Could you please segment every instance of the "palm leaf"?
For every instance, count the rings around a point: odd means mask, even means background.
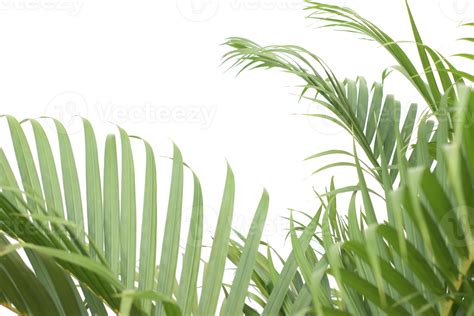
[[[59,121],[55,121],[61,169],[56,166],[52,147],[40,121],[31,120],[20,123],[12,117],[7,117],[15,152],[15,160],[9,160],[4,152],[0,150],[0,219],[1,229],[11,238],[18,241],[29,256],[26,262],[15,253],[18,246],[5,245],[9,251],[0,258],[6,268],[19,261],[17,268],[0,273],[4,285],[0,286],[2,303],[21,313],[57,315],[106,315],[108,310],[139,315],[167,313],[188,315],[196,312],[199,272],[203,259],[201,253],[202,241],[203,199],[198,177],[194,174],[194,196],[191,225],[187,234],[188,242],[181,267],[178,263],[179,245],[183,236],[181,232],[183,191],[185,166],[179,149],[174,145],[173,166],[167,216],[160,219],[157,207],[156,165],[153,150],[146,141],[128,135],[124,130],[119,128],[121,152],[117,152],[116,135],[109,135],[106,140],[103,168],[98,160],[98,145],[92,125],[83,119],[85,146],[85,189],[80,183],[72,144],[66,130]],[[232,171],[229,167],[214,243],[207,267],[213,273],[205,273],[203,281],[204,287],[197,310],[212,313],[217,310],[228,252],[234,201],[234,183]],[[238,267],[240,278],[234,282],[235,290],[231,291],[230,304],[242,310],[246,308],[242,303],[250,284],[249,274],[254,268],[256,251],[268,208],[268,197],[265,192],[256,214],[255,223],[260,229],[250,231],[243,258]],[[146,156],[142,222],[137,224],[135,186],[136,168],[133,161],[132,140],[143,141]],[[156,258],[158,233],[157,224],[158,219],[166,223],[157,276]],[[23,124],[32,124],[37,156],[33,155]],[[38,294],[37,298],[31,297],[29,289],[23,292],[23,284],[29,284]],[[86,192],[87,208],[82,208],[81,191]],[[11,166],[17,164],[21,177],[17,180]],[[138,224],[141,228],[141,237],[136,233]],[[119,183],[119,166],[121,166],[121,179]],[[18,289],[11,286],[18,281]],[[31,263],[33,272],[26,265]],[[138,247],[140,255],[135,259]]]
[[[240,67],[239,72],[245,69],[262,68],[279,68],[299,77],[305,81],[302,97],[309,99],[318,105],[325,107],[335,116],[323,117],[331,120],[335,120],[351,133],[363,150],[374,169],[380,170],[380,151],[377,143],[379,138],[389,165],[397,165],[397,158],[394,154],[397,140],[395,136],[398,132],[401,136],[398,140],[403,151],[407,151],[410,143],[417,112],[417,106],[412,103],[403,121],[404,125],[400,126],[400,103],[391,95],[384,96],[383,84],[375,83],[370,90],[366,80],[360,76],[356,81],[346,80],[340,81],[320,58],[304,49],[296,46],[267,46],[263,47],[249,40],[241,38],[229,38],[225,44],[232,49],[224,55],[224,63],[233,62],[231,67]],[[382,183],[382,176],[379,170],[374,176]],[[396,180],[397,170],[392,171],[392,182]],[[312,98],[307,95],[310,91],[316,92]],[[316,172],[324,170],[331,166],[324,166]],[[376,138],[376,129],[379,133]]]

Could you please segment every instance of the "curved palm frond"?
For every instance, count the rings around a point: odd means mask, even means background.
[[[167,215],[159,213],[157,207],[157,185],[155,156],[150,145],[142,139],[130,136],[119,127],[121,153],[117,151],[116,135],[110,134],[106,141],[103,167],[99,164],[97,142],[92,126],[87,120],[83,119],[85,146],[85,187],[80,182],[73,147],[66,130],[59,121],[55,121],[59,146],[60,168],[56,164],[50,142],[40,122],[36,120],[19,121],[8,115],[7,120],[14,147],[15,158],[20,174],[19,180],[14,176],[13,165],[0,149],[0,228],[9,239],[2,238],[3,248],[7,249],[0,258],[0,276],[5,282],[0,291],[3,304],[22,314],[41,315],[107,315],[108,308],[124,315],[200,314],[209,315],[217,312],[229,246],[235,194],[233,171],[228,167],[222,202],[210,256],[202,279],[203,287],[198,297],[198,279],[203,258],[201,254],[203,229],[203,198],[199,178],[193,173],[193,201],[191,218],[182,265],[178,264],[180,242],[185,235],[181,230],[183,211],[183,194],[185,166],[180,150],[174,146]],[[268,208],[269,197],[264,191],[244,247],[244,253],[237,269],[237,276],[224,309],[243,306]],[[146,156],[142,220],[138,223],[134,157],[131,143],[134,139],[143,142]],[[24,248],[33,270],[29,269],[15,251],[20,247]],[[30,122],[34,136],[34,146],[29,143],[24,128]],[[158,233],[164,234],[160,259],[156,259]],[[166,220],[164,232],[158,232],[157,220]],[[85,189],[86,203],[83,207],[81,195]],[[13,246],[7,243],[12,239],[16,241]],[[37,295],[31,295],[32,290],[37,291]],[[36,147],[36,156],[31,149]],[[17,268],[10,268],[16,262]]]
[[[410,23],[418,53],[418,56],[423,67],[421,71],[416,68],[409,56],[394,39],[374,24],[349,8],[312,1],[305,1],[309,4],[305,9],[313,11],[308,17],[324,22],[324,27],[330,27],[355,33],[366,36],[370,39],[375,41],[388,51],[398,63],[394,68],[405,76],[413,84],[423,97],[433,113],[437,112],[439,104],[444,94],[449,93],[450,97],[449,105],[453,105],[456,101],[457,95],[455,89],[457,85],[464,83],[462,73],[440,53],[424,44],[407,0],[405,1]]]
[[[461,93],[461,100],[457,108],[457,114],[464,119],[457,121],[453,140],[437,147],[436,154],[447,157],[433,169],[431,163],[409,168],[404,163],[401,172],[407,176],[399,188],[388,193],[385,208],[392,210],[392,217],[383,223],[374,217],[374,205],[368,194],[363,174],[355,156],[360,182],[361,208],[364,212],[358,212],[358,192],[354,191],[350,200],[347,216],[343,217],[336,201],[339,194],[332,183],[330,192],[322,206],[306,226],[290,217],[290,228],[292,252],[286,260],[280,259],[284,264],[280,272],[274,266],[271,252],[260,253],[253,275],[254,290],[249,292],[248,297],[259,303],[264,315],[284,314],[349,315],[467,315],[473,310],[474,246],[474,201],[471,194],[474,186],[474,151],[473,144],[474,90],[465,88]],[[235,241],[231,241],[232,252],[231,260],[238,262],[241,246]]]
[[[230,38],[225,44],[233,49],[224,55],[224,63],[234,61],[231,67],[240,67],[239,72],[246,69],[263,68],[278,68],[298,76],[306,82],[301,96],[307,98],[329,110],[334,115],[327,118],[341,126],[353,136],[361,147],[375,170],[374,176],[381,182],[380,163],[381,154],[383,153],[389,164],[395,166],[398,158],[395,154],[395,149],[398,145],[404,152],[408,150],[414,129],[417,116],[417,104],[412,104],[401,122],[401,106],[394,96],[384,94],[383,84],[375,83],[370,89],[365,79],[361,76],[354,81],[347,79],[341,82],[321,59],[303,48],[295,46],[269,46],[263,47],[249,40],[241,38]],[[391,177],[392,182],[396,180],[397,170],[393,169]],[[311,98],[307,94],[313,90],[316,94]],[[401,135],[397,140],[396,134]],[[319,157],[317,153],[314,157]]]
[[[315,96],[310,99],[330,110],[334,116],[314,115],[332,121],[346,129],[360,146],[372,164],[370,169],[360,160],[355,147],[353,153],[336,149],[313,155],[309,159],[330,155],[340,155],[353,158],[359,181],[353,188],[348,211],[338,209],[337,196],[351,188],[336,189],[332,183],[326,201],[321,198],[321,208],[306,226],[289,216],[292,251],[280,271],[274,268],[271,251],[260,254],[260,264],[254,271],[253,280],[256,286],[247,296],[263,308],[263,315],[289,314],[344,315],[468,315],[474,311],[473,293],[474,263],[473,222],[474,155],[473,144],[474,90],[464,85],[466,76],[439,53],[423,43],[408,4],[407,9],[423,71],[418,71],[401,46],[372,23],[350,9],[310,1],[308,9],[316,11],[309,17],[326,22],[325,26],[338,28],[365,35],[379,43],[392,54],[399,64],[395,68],[404,74],[415,86],[424,98],[431,111],[415,125],[416,107],[412,106],[401,128],[398,107],[393,97],[383,95],[382,85],[375,84],[370,94],[364,79],[340,81],[320,58],[304,49],[296,46],[261,46],[247,39],[231,38],[225,43],[232,49],[224,56],[224,62],[233,61],[231,67],[239,67],[240,71],[257,68],[278,68],[298,76],[305,81],[302,97],[307,97],[307,91],[316,90]],[[374,202],[365,180],[367,169],[375,171],[385,196],[382,204]],[[235,252],[233,261],[238,261],[239,245],[233,241]],[[388,213],[383,222],[378,213],[380,208]],[[370,117],[376,118],[369,129]]]
[[[438,148],[439,153],[449,157],[449,161],[432,172],[428,166],[407,169],[408,178],[407,183],[391,193],[388,207],[392,207],[397,215],[393,223],[377,224],[360,225],[355,215],[354,207],[349,212],[349,227],[353,237],[340,244],[335,240],[324,246],[331,269],[330,273],[338,283],[345,310],[357,314],[377,314],[382,311],[399,315],[445,315],[468,314],[474,303],[472,299],[472,279],[474,275],[474,258],[472,196],[471,192],[474,183],[472,137],[474,130],[472,119],[474,112],[474,90],[470,89],[463,97],[459,105],[459,113],[463,118],[457,125],[454,141]],[[391,257],[384,258],[377,253],[376,241],[380,238],[384,239],[384,247],[391,250]],[[349,261],[339,260],[336,253],[344,257]],[[444,169],[444,173],[439,172],[440,168]],[[330,308],[339,308],[336,304]],[[447,174],[446,178],[440,175]]]

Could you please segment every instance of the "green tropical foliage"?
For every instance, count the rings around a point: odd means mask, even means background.
[[[83,119],[84,157],[78,157],[78,145],[72,142],[65,127],[54,119],[55,140],[46,133],[43,123],[48,119],[18,121],[10,116],[4,116],[14,148],[12,158],[0,148],[0,303],[21,315],[106,315],[111,312],[130,315],[374,315],[474,315],[474,101],[473,76],[424,43],[407,1],[406,7],[417,53],[416,62],[399,43],[368,20],[348,8],[307,1],[308,19],[315,19],[325,27],[355,33],[376,42],[394,58],[397,64],[383,72],[383,82],[369,84],[363,77],[340,79],[319,56],[303,48],[291,45],[263,46],[243,38],[228,38],[224,62],[241,71],[258,68],[276,68],[297,76],[304,83],[300,97],[328,110],[330,114],[307,113],[316,120],[327,120],[342,127],[354,141],[353,151],[336,148],[309,156],[308,161],[331,155],[347,158],[321,167],[317,171],[351,165],[358,179],[356,185],[338,188],[333,179],[325,193],[317,193],[320,205],[314,213],[292,211],[288,217],[291,254],[285,258],[261,239],[269,204],[269,195],[264,190],[247,234],[232,231],[235,191],[234,174],[228,166],[219,214],[209,256],[203,256],[204,199],[198,177],[185,162],[177,145],[173,150],[167,210],[158,209],[157,167],[153,150],[145,140],[130,136],[120,127],[117,134],[108,135],[103,148],[104,162],[99,162],[99,147],[91,123]],[[425,104],[412,104],[402,117],[402,104],[383,88],[392,71],[399,71],[418,90]],[[185,193],[185,175],[188,171],[193,180],[191,220],[187,231],[182,231]],[[145,154],[144,183],[137,184],[139,168],[134,163],[134,142],[142,142]],[[233,281],[224,278],[224,270],[232,264],[236,267]],[[463,52],[454,56],[472,61],[472,54]],[[377,188],[370,188],[366,177],[374,177]],[[77,161],[85,163],[84,174],[80,174]],[[145,188],[143,197],[136,196],[138,186]],[[157,222],[164,222],[164,231],[159,231]],[[185,240],[187,245],[181,253],[180,242]],[[473,42],[472,38],[466,37],[462,41]]]
[[[60,122],[54,120],[59,148],[60,163],[56,164],[50,142],[39,120],[18,121],[9,115],[6,119],[9,127],[20,177],[16,179],[13,169],[4,152],[0,149],[0,175],[2,190],[0,197],[1,238],[2,248],[0,260],[1,303],[19,314],[40,315],[107,315],[108,309],[124,315],[188,315],[193,314],[210,315],[215,313],[218,306],[229,243],[234,203],[235,187],[233,171],[228,167],[222,202],[210,255],[203,273],[199,271],[203,266],[201,251],[203,244],[203,198],[199,178],[193,173],[193,199],[191,220],[187,234],[181,232],[183,209],[184,175],[187,171],[180,150],[174,145],[167,212],[157,209],[157,173],[154,152],[146,141],[128,135],[123,129],[119,129],[120,153],[115,134],[108,135],[105,145],[103,168],[99,163],[97,142],[92,126],[87,120],[83,119],[85,146],[85,188],[81,187],[73,147],[65,128]],[[229,306],[243,305],[269,205],[268,193],[263,192],[237,271],[237,277],[230,292]],[[143,142],[146,155],[142,220],[137,222],[136,172],[131,141]],[[165,221],[160,259],[156,259],[158,230],[157,221]],[[178,264],[180,240],[184,236],[187,240],[182,263]],[[34,135],[34,144],[29,143],[24,130],[30,124]],[[16,250],[23,247],[32,270]],[[85,189],[87,205],[82,205],[81,193]],[[202,290],[197,280],[202,277]]]
[[[253,276],[255,287],[248,293],[255,303],[252,313],[260,309],[263,315],[470,315],[474,314],[473,289],[474,281],[473,204],[474,175],[473,136],[474,90],[468,87],[473,78],[468,72],[456,68],[446,57],[424,44],[407,1],[406,6],[421,69],[417,68],[400,44],[372,23],[348,8],[309,1],[306,9],[310,11],[308,18],[317,20],[325,27],[358,34],[381,45],[398,62],[383,74],[384,81],[392,71],[399,71],[416,88],[426,103],[424,114],[418,115],[416,103],[411,105],[405,117],[401,118],[401,105],[394,96],[384,94],[384,82],[374,83],[370,89],[364,77],[340,80],[319,56],[303,48],[292,45],[262,46],[245,38],[229,38],[225,44],[231,49],[224,56],[224,62],[239,70],[276,68],[297,76],[303,81],[302,96],[329,110],[331,114],[307,114],[339,125],[355,139],[353,152],[334,149],[315,154],[307,159],[314,159],[330,155],[338,155],[350,159],[321,167],[317,171],[344,165],[354,166],[359,181],[355,186],[339,188],[332,181],[328,191],[319,195],[321,206],[315,214],[309,215],[309,223],[304,224],[290,216],[290,234],[292,251],[279,272],[274,268],[272,251],[261,252]],[[238,262],[241,246],[234,241],[231,260]],[[370,174],[380,185],[375,190],[369,189],[366,178]],[[338,202],[343,194],[352,192],[347,209]],[[470,54],[457,55],[468,59]]]

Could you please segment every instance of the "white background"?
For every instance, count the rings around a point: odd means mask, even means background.
[[[226,48],[220,45],[227,37],[238,36],[250,38],[261,44],[297,44],[309,49],[324,59],[340,78],[362,75],[370,82],[381,79],[382,70],[394,64],[394,60],[376,44],[358,39],[356,35],[315,28],[317,24],[305,18],[304,4],[296,0],[191,0],[167,1],[1,0],[0,17],[0,101],[2,114],[11,114],[20,119],[46,115],[61,118],[70,130],[79,156],[83,154],[81,133],[76,114],[90,118],[95,128],[101,152],[105,135],[114,131],[113,123],[119,124],[131,134],[141,136],[151,142],[158,156],[171,156],[171,140],[181,148],[184,158],[201,179],[206,207],[206,231],[210,238],[219,207],[225,175],[225,158],[230,162],[236,176],[236,204],[234,226],[245,232],[251,220],[263,187],[267,188],[271,197],[270,213],[264,237],[278,249],[283,249],[287,222],[280,217],[287,215],[289,207],[314,213],[318,206],[313,187],[320,191],[328,185],[331,175],[336,175],[336,184],[356,184],[352,170],[346,169],[328,171],[316,176],[310,175],[322,162],[302,162],[307,156],[331,148],[350,149],[352,139],[339,129],[327,123],[292,114],[316,112],[308,102],[298,103],[298,79],[275,70],[247,72],[235,79],[235,71],[224,73],[226,68],[218,65]],[[470,0],[426,0],[411,2],[412,9],[425,42],[446,55],[467,51],[467,46],[455,40],[466,33],[457,26],[463,21],[474,20],[474,3]],[[403,0],[343,0],[329,2],[349,6],[377,24],[396,40],[412,40]],[[407,107],[409,103],[421,101],[416,92],[396,74],[388,79],[387,92],[392,93]],[[160,158],[158,162],[160,228],[163,224],[170,170],[168,159]],[[143,167],[143,149],[137,144],[135,155],[137,168]],[[2,146],[9,147],[3,128]],[[139,173],[138,185],[143,175]]]

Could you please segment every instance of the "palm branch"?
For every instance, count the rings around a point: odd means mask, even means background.
[[[224,55],[224,62],[242,70],[258,68],[278,68],[304,79],[301,97],[307,97],[309,91],[316,92],[310,98],[314,103],[330,110],[334,116],[313,115],[343,126],[359,146],[351,152],[335,149],[313,155],[310,159],[335,154],[351,157],[359,179],[358,185],[353,188],[348,210],[341,210],[336,198],[342,193],[351,192],[350,188],[336,189],[333,182],[325,195],[319,195],[322,207],[304,224],[290,216],[291,253],[279,272],[274,267],[271,252],[261,253],[261,264],[254,272],[255,290],[249,294],[249,299],[256,298],[265,315],[287,314],[344,315],[469,315],[474,313],[472,298],[474,250],[472,240],[473,224],[471,198],[473,186],[472,119],[474,108],[474,91],[464,86],[471,78],[467,72],[458,69],[437,51],[424,44],[415,23],[410,7],[406,4],[417,50],[423,69],[419,70],[399,44],[374,24],[348,8],[308,1],[309,17],[324,22],[323,27],[331,27],[363,35],[377,42],[393,56],[398,64],[392,68],[402,73],[417,88],[430,110],[415,124],[416,106],[412,106],[402,125],[399,115],[400,106],[393,97],[383,95],[383,83],[374,84],[370,94],[364,79],[340,80],[318,56],[300,47],[290,45],[278,46],[261,46],[247,39],[231,38],[225,43],[231,50]],[[365,179],[367,172],[378,179],[385,197],[382,204],[376,203]],[[372,166],[369,171],[358,153],[361,148]],[[384,110],[389,122],[382,120]]]
[[[99,162],[97,141],[91,124],[84,118],[85,159],[85,186],[81,185],[72,143],[64,126],[58,121],[54,120],[59,149],[60,164],[56,164],[50,142],[40,120],[26,120],[21,123],[9,115],[7,119],[16,159],[8,160],[4,151],[0,149],[0,175],[2,191],[0,195],[0,216],[2,252],[0,257],[1,303],[20,314],[39,315],[107,315],[108,310],[127,315],[188,315],[192,314],[211,315],[218,310],[229,245],[235,193],[233,171],[228,167],[220,212],[209,258],[201,256],[203,229],[204,204],[199,178],[191,171],[194,186],[191,220],[187,234],[182,231],[184,173],[188,171],[178,147],[174,146],[167,213],[157,210],[157,173],[154,152],[146,140],[130,136],[119,127],[120,152],[115,134],[108,135],[105,145],[103,168]],[[237,266],[237,275],[224,308],[239,308],[243,306],[268,208],[268,195],[265,191],[262,196],[244,247],[241,263]],[[141,142],[146,154],[142,221],[138,223],[134,156],[131,142]],[[180,241],[187,236],[182,263],[178,264]],[[34,135],[34,146],[28,140],[24,130],[30,124]],[[158,233],[163,234],[160,259],[156,258]],[[17,255],[18,248],[26,249],[27,259]],[[157,221],[165,222],[164,232],[158,232]],[[200,271],[203,259],[207,260],[203,276]],[[14,174],[15,161],[20,172],[19,179]],[[82,205],[81,194],[85,189],[86,205]],[[202,277],[202,288],[199,292],[198,277]]]

